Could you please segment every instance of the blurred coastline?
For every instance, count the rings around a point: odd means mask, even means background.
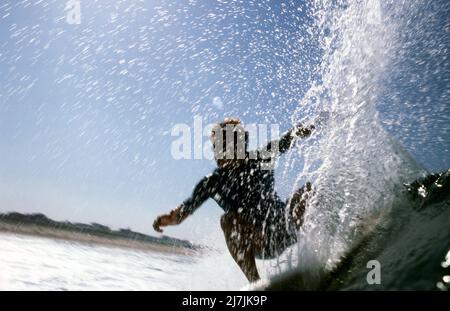
[[[125,248],[129,248],[137,250],[152,251],[168,253],[190,255],[195,253],[199,247],[186,240],[181,240],[165,236],[159,238],[132,231],[128,229],[111,230],[109,227],[95,223],[89,224],[62,222],[55,221],[48,218],[42,214],[30,214],[26,215],[18,213],[9,213],[7,214],[0,214],[0,232],[24,235],[43,237],[87,244],[97,244],[107,246]]]

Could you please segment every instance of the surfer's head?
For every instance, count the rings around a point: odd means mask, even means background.
[[[247,155],[248,134],[239,118],[227,118],[222,122],[217,124],[213,127],[210,138],[213,145],[214,155],[219,167],[233,166],[238,165],[243,161],[244,161]]]

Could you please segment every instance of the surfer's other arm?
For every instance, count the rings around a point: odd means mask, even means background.
[[[215,188],[213,183],[215,179],[213,175],[211,175],[203,178],[194,188],[192,195],[187,199],[179,206],[175,209],[171,210],[169,214],[165,214],[157,217],[153,224],[153,228],[158,232],[164,232],[161,228],[166,226],[173,225],[178,225],[183,221],[190,215],[208,199],[212,196]]]
[[[265,150],[269,151],[277,151],[272,148],[278,144],[278,152],[282,153],[286,152],[291,147],[292,143],[295,138],[305,138],[311,135],[312,131],[315,129],[314,125],[304,126],[299,124],[288,131],[284,134],[279,139],[272,141],[268,143]]]

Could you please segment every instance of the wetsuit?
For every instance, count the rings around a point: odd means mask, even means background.
[[[277,256],[285,249],[296,242],[296,236],[293,223],[285,216],[287,203],[281,200],[275,191],[275,184],[274,171],[262,165],[273,159],[263,159],[258,151],[256,159],[246,158],[241,165],[231,168],[216,168],[213,173],[203,178],[195,187],[191,196],[182,203],[181,214],[191,214],[203,203],[210,198],[214,199],[217,203],[226,213],[231,212],[239,213],[249,224],[253,224],[256,230],[261,230],[265,243],[264,253],[257,254],[257,258],[272,258]],[[283,135],[278,142],[278,149],[281,154],[289,149],[293,138],[291,131]],[[273,142],[267,146],[266,150],[270,150]]]

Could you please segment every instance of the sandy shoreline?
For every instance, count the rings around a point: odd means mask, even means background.
[[[0,232],[10,233],[40,237],[55,239],[59,240],[77,242],[89,245],[98,245],[146,251],[168,253],[172,254],[193,255],[198,252],[184,247],[164,245],[155,243],[138,241],[122,238],[110,238],[84,233],[75,232],[64,230],[60,230],[31,224],[21,225],[11,224],[0,221]]]

